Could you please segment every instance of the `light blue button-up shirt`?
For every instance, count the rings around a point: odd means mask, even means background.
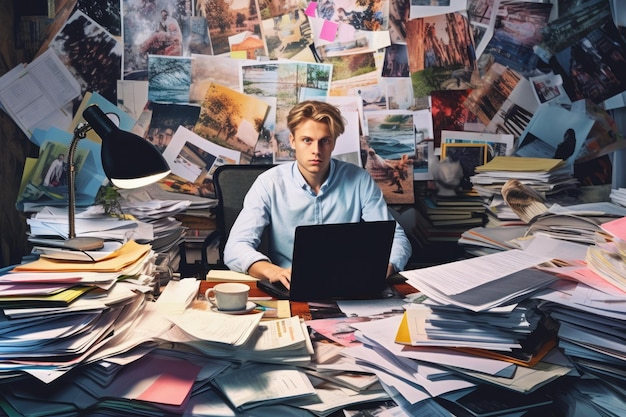
[[[353,164],[333,159],[330,165],[329,177],[322,185],[319,194],[315,194],[298,170],[296,162],[281,164],[259,175],[244,199],[243,208],[232,228],[224,251],[224,262],[232,271],[247,272],[250,266],[257,261],[266,260],[285,268],[291,268],[295,228],[300,225],[389,220],[393,220],[381,191],[367,171]],[[403,229],[397,222],[390,258],[390,262],[397,271],[403,270],[411,255],[411,245]],[[265,226],[269,226],[269,258],[257,250]]]

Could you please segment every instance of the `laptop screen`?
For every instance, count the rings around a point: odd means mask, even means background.
[[[294,301],[304,301],[342,299],[358,299],[379,298],[387,286],[386,275],[395,229],[395,221],[385,221],[313,225],[300,226],[296,228],[293,254],[291,287],[289,293],[280,295],[274,292],[275,288],[267,288],[268,284],[273,287],[278,285],[259,281],[260,288],[280,298],[288,298]]]

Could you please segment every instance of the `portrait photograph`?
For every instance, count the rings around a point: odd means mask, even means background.
[[[123,45],[124,49],[123,72],[124,79],[143,80],[148,80],[148,55],[189,56],[190,18],[193,13],[191,2],[184,0],[123,0],[123,22],[124,27],[123,36]]]

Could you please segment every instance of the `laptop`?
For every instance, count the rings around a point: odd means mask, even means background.
[[[395,221],[381,221],[298,226],[295,231],[295,236],[292,263],[292,277],[289,291],[281,282],[272,283],[265,279],[257,281],[257,287],[279,299],[288,299],[294,301],[304,301],[350,299],[364,299],[387,298],[394,294],[388,285],[386,275],[395,229]]]

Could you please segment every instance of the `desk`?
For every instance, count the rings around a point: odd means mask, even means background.
[[[307,302],[290,301],[291,313],[292,315],[296,315],[305,320],[310,320],[312,319],[308,304]],[[394,284],[394,288],[404,295],[406,295],[415,292],[414,288],[408,284],[404,283]],[[257,288],[254,282],[241,282],[250,286],[250,291],[249,295],[252,297],[265,296],[268,294]],[[208,289],[221,282],[217,281],[201,281],[199,293],[202,294]],[[227,282],[233,282],[232,280]]]

